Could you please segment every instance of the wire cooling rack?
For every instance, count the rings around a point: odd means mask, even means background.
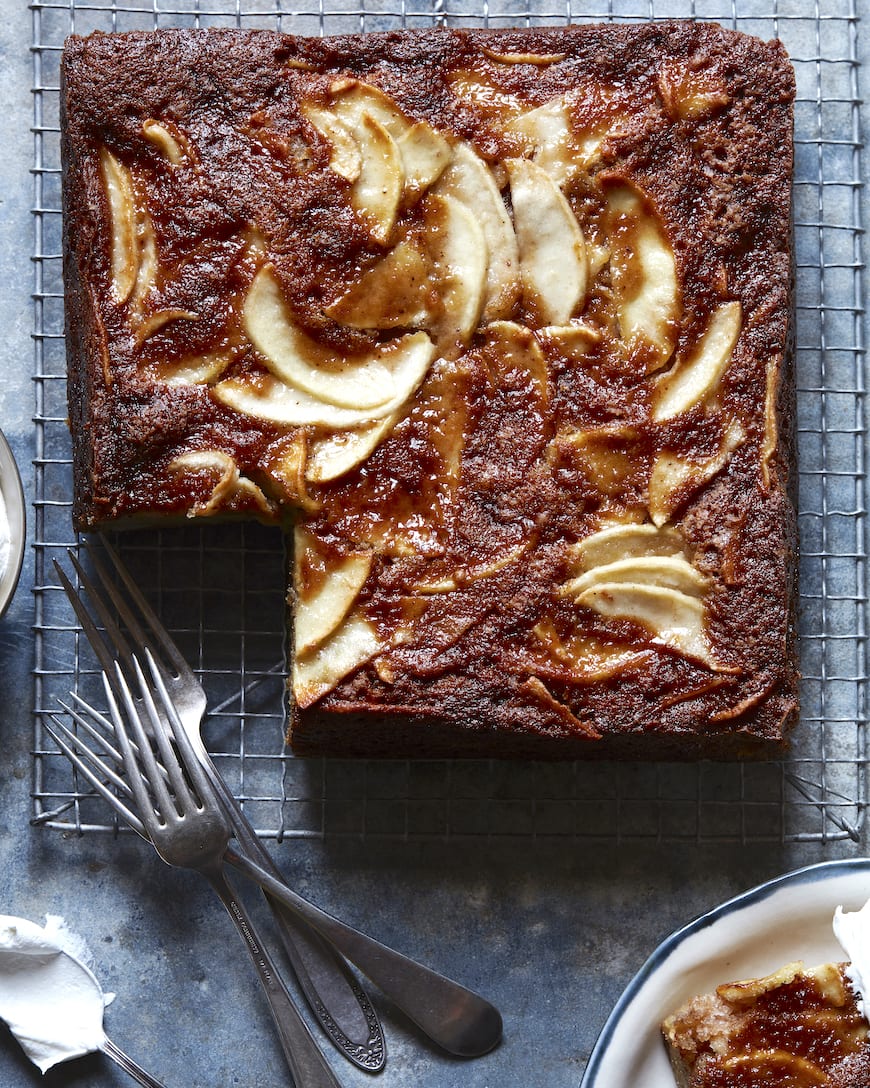
[[[37,440],[35,522],[36,617],[34,821],[60,830],[115,831],[107,806],[93,796],[43,735],[42,722],[71,688],[94,690],[97,669],[57,583],[52,564],[75,544],[70,524],[71,464],[66,419],[61,260],[58,76],[60,54],[66,34],[176,26],[240,26],[314,35],[436,25],[501,26],[683,17],[714,21],[786,43],[797,75],[795,213],[797,273],[797,353],[802,609],[803,719],[787,761],[761,764],[505,765],[496,761],[351,762],[295,759],[283,750],[283,594],[285,559],[281,535],[254,525],[192,527],[126,534],[117,539],[123,556],[203,680],[212,709],[205,739],[256,828],[265,836],[445,838],[467,836],[602,838],[612,840],[781,842],[863,840],[866,801],[865,756],[867,586],[864,375],[858,19],[853,0],[596,0],[592,8],[534,0],[379,0],[361,4],[349,0],[39,0],[32,4],[34,95],[34,337]]]

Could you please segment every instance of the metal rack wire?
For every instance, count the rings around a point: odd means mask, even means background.
[[[92,796],[43,736],[42,721],[69,689],[94,681],[95,668],[53,574],[52,562],[74,543],[70,521],[71,465],[66,420],[60,235],[59,60],[65,34],[175,26],[236,26],[324,34],[434,25],[496,26],[683,17],[712,20],[764,37],[782,37],[797,75],[795,211],[797,274],[797,357],[802,609],[803,720],[788,760],[756,765],[556,765],[437,761],[387,763],[298,760],[283,751],[282,665],[284,553],[280,535],[253,525],[174,529],[125,535],[120,543],[124,557],[200,674],[211,699],[206,741],[261,834],[270,836],[439,838],[487,836],[714,842],[862,841],[866,806],[865,753],[867,612],[866,409],[864,354],[858,18],[854,0],[602,0],[592,11],[567,0],[560,6],[541,0],[375,0],[371,3],[273,0],[35,0],[32,9],[34,97],[34,342],[37,438],[35,521],[36,637],[34,772],[34,821],[51,828],[80,831],[116,831],[106,807]]]

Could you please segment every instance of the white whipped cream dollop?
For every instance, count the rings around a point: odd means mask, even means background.
[[[82,960],[90,958],[84,941],[69,930],[61,917],[47,914],[45,927],[21,918],[0,914],[0,1014],[32,1062],[44,1073],[56,1064],[100,1049],[104,1044],[103,1011],[114,995],[104,993],[98,981]]]
[[[869,1010],[866,1002],[870,997],[870,899],[859,911],[851,912],[844,911],[841,905],[836,908],[833,921],[834,934],[850,962],[846,974],[859,996],[858,1004],[860,1012],[870,1022]]]

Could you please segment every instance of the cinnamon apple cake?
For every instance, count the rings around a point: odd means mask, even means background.
[[[176,518],[254,517],[286,526],[294,541],[291,741],[296,752],[404,756],[723,758],[779,753],[796,716],[790,197],[793,74],[782,47],[710,24],[679,22],[494,31],[439,29],[308,40],[264,31],[176,30],[69,38],[61,69],[65,280],[76,527],[82,530]]]
[[[860,1010],[858,998],[847,973],[848,964],[829,963],[811,969],[796,961],[767,976],[719,986],[715,992],[696,997],[664,1021],[663,1030],[678,1088],[864,1088],[870,1083],[870,1029]]]

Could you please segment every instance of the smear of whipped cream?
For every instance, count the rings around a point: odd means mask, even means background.
[[[851,912],[844,911],[841,905],[836,908],[833,921],[834,934],[850,962],[846,974],[859,996],[858,1004],[861,1014],[870,1022],[866,1000],[870,998],[870,899],[859,911]]]
[[[0,1019],[5,1021],[32,1062],[44,1073],[56,1064],[101,1049],[106,1040],[103,1025],[103,1009],[113,998],[114,994],[106,994],[86,963],[91,957],[82,938],[70,931],[62,917],[47,914],[45,927],[21,918],[0,914]]]

